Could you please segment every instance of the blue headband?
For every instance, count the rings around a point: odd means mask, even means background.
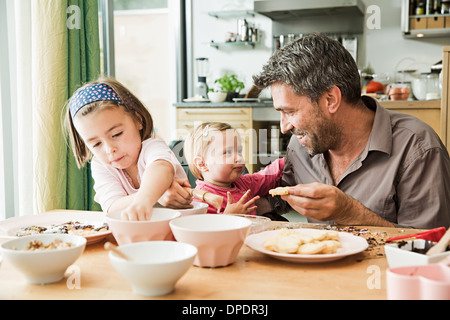
[[[113,101],[118,103],[123,104],[122,100],[120,98],[114,91],[111,87],[105,84],[94,84],[96,85],[91,85],[75,93],[71,100],[69,107],[72,120],[80,109],[86,105],[96,101]]]

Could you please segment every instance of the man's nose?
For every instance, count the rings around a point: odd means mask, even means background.
[[[293,126],[287,118],[287,116],[282,113],[281,112],[280,123],[280,129],[283,134],[284,134],[290,131],[293,127]]]

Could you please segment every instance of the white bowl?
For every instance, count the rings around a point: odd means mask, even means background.
[[[118,249],[131,258],[131,262],[120,257],[110,250],[109,257],[111,263],[117,272],[131,284],[133,292],[140,295],[151,296],[165,295],[173,291],[176,283],[192,265],[194,258],[197,253],[197,249],[191,245],[183,243],[171,241],[152,241],[129,244],[118,247]]]
[[[211,102],[215,103],[219,103],[225,101],[226,97],[227,97],[227,93],[225,92],[208,92],[208,96]]]
[[[193,245],[198,248],[198,253],[194,261],[194,265],[202,267],[215,267],[226,266],[234,262],[245,239],[251,227],[251,221],[245,218],[230,215],[216,214],[207,214],[203,215],[194,215],[182,217],[171,221],[170,226],[177,241],[188,243]]]
[[[105,219],[114,237],[118,243],[120,245],[143,241],[172,240],[173,236],[169,224],[170,220],[180,217],[180,212],[171,209],[163,208],[153,208],[153,212],[149,221],[137,221],[121,220],[121,212],[108,213]]]
[[[76,261],[80,257],[84,250],[86,243],[86,239],[82,236],[62,234],[40,234],[38,235],[26,236],[10,240],[5,242],[0,245],[0,250],[6,262],[7,261],[22,273],[28,283],[41,284],[56,282],[62,280],[66,269]],[[59,239],[64,242],[68,242],[72,243],[72,247],[58,249],[29,251],[24,250],[32,240],[36,240],[40,241],[45,245],[55,241],[55,239]]]
[[[199,214],[206,214],[208,209],[208,204],[201,202],[194,201],[190,204],[193,205],[193,208],[185,209],[177,209],[178,213],[179,211],[182,217],[185,216]]]
[[[388,263],[391,268],[397,267],[412,266],[417,265],[415,266],[425,265],[438,262],[444,259],[448,256],[450,256],[450,250],[439,254],[432,255],[428,255],[412,251],[411,251],[413,247],[419,249],[425,248],[426,241],[422,239],[417,239],[415,240],[410,240],[403,246],[399,248],[397,243],[387,244],[384,247],[386,256]]]

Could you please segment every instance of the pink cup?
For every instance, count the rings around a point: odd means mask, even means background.
[[[193,264],[202,267],[217,267],[226,266],[232,264],[236,259],[240,249],[251,227],[251,221],[245,218],[230,215],[216,214],[208,214],[204,215],[194,215],[182,217],[171,221],[170,224],[173,234],[177,241],[187,243],[197,247],[198,252]]]
[[[387,296],[389,300],[450,300],[450,257],[439,263],[422,266],[412,266],[392,268],[387,270]]]

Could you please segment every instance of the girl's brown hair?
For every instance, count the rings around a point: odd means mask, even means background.
[[[79,110],[75,116],[84,116],[94,111],[97,111],[106,108],[122,108],[129,113],[133,120],[142,124],[142,128],[140,131],[141,140],[143,141],[153,136],[153,121],[149,112],[143,103],[132,93],[119,82],[117,80],[107,77],[102,77],[95,81],[86,84],[77,90],[77,92],[84,89],[89,86],[99,84],[105,84],[112,88],[122,101],[123,102],[123,106],[113,101],[97,101],[86,105]],[[74,154],[78,168],[82,167],[92,158],[92,154],[77,131],[73,123],[69,108],[70,103],[75,94],[68,100],[65,106],[65,116],[64,127],[67,135],[69,136],[70,144]]]

